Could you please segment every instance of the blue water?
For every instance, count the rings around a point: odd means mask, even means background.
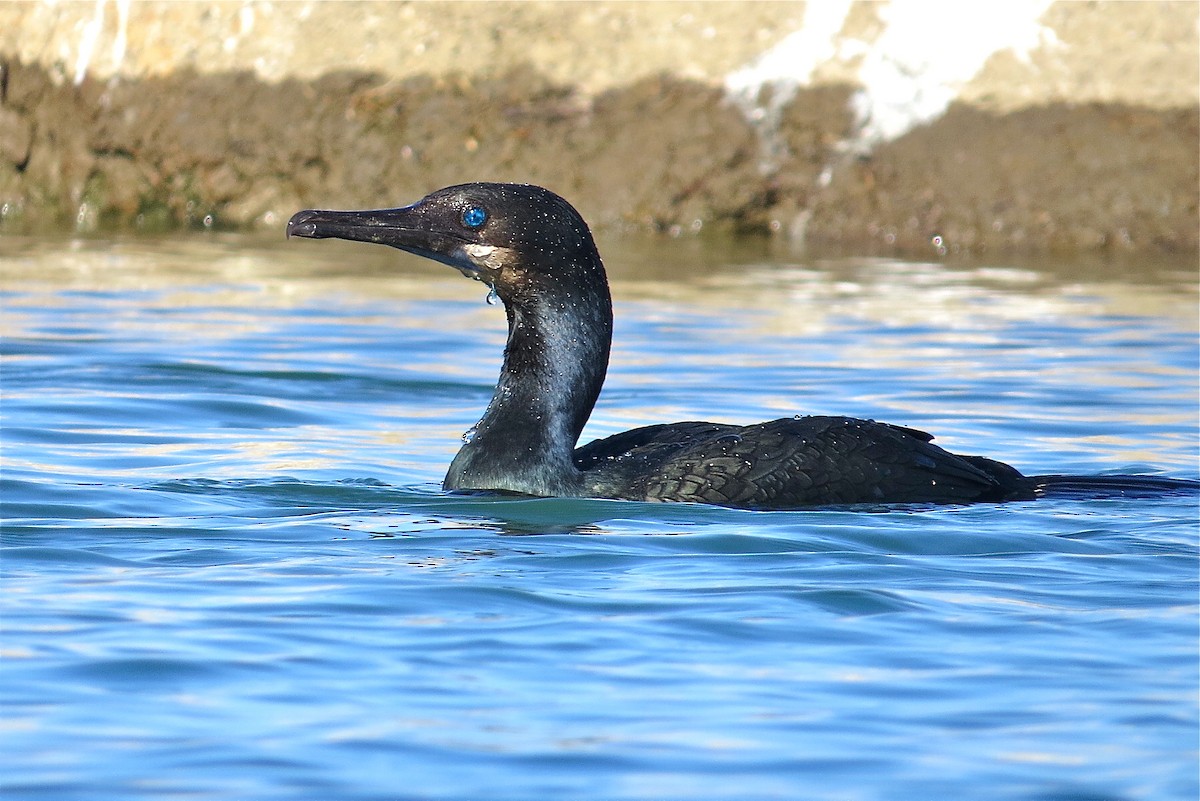
[[[452,271],[365,246],[213,236],[156,240],[2,241],[3,600],[0,609],[0,786],[6,799],[893,799],[1196,799],[1198,784],[1197,498],[1050,500],[1010,505],[759,513],[680,505],[444,496],[437,487],[462,435],[488,401],[503,342],[503,313]],[[1196,477],[1198,352],[1195,265],[919,263],[772,253],[766,244],[686,241],[600,243],[613,271],[618,320],[611,377],[585,438],[652,421],[698,418],[748,422],[800,412],[862,415],[932,430],[947,447],[1002,458],[1029,472],[1137,472]]]

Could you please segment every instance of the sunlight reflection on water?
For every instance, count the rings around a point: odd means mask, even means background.
[[[1196,499],[1064,501],[987,506],[761,513],[684,505],[443,495],[438,488],[446,464],[490,397],[504,342],[504,314],[485,303],[486,290],[444,269],[379,249],[210,235],[151,240],[0,241],[3,485],[0,773],[6,797],[72,799],[196,796],[208,798],[689,798],[1187,798],[1196,796]],[[633,241],[600,241],[615,282],[616,339],[608,384],[585,437],[670,419],[709,418],[744,422],[805,412],[849,414],[926,428],[948,446],[1001,457],[1033,472],[1144,471],[1196,475],[1198,345],[1194,264],[921,263],[774,253],[770,242]]]

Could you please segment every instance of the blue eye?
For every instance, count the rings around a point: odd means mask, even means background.
[[[473,229],[481,227],[487,220],[488,216],[486,210],[477,206],[473,206],[468,208],[463,212],[462,221],[465,226]]]

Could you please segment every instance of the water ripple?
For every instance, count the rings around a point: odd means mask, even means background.
[[[347,276],[345,260],[289,262],[290,252],[212,237],[192,243],[25,243],[31,270],[6,263],[0,609],[0,770],[5,798],[410,799],[1030,799],[1179,799],[1196,797],[1198,536],[1196,498],[1072,500],[958,507],[870,507],[763,513],[687,505],[444,494],[438,483],[460,437],[488,400],[502,345],[503,315],[481,301],[455,302],[464,286],[381,261]],[[1005,282],[994,271],[871,259],[808,264],[731,264],[688,285],[617,282],[618,337],[609,383],[587,434],[599,436],[649,422],[709,415],[748,422],[802,411],[859,414],[935,430],[947,446],[1008,458],[1029,471],[1195,473],[1197,343],[1192,288],[1098,274],[1059,279],[1052,264]],[[103,258],[103,280],[78,266]]]

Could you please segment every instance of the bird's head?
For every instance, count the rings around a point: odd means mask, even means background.
[[[335,238],[383,244],[441,262],[492,286],[506,303],[527,291],[540,292],[553,285],[576,285],[598,279],[605,284],[603,270],[591,233],[581,216],[569,203],[551,191],[535,185],[496,183],[470,183],[443,188],[412,204],[401,208],[354,211],[309,210],[296,213],[287,224],[287,235],[308,238]]]

